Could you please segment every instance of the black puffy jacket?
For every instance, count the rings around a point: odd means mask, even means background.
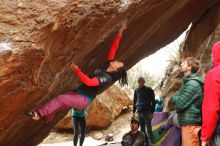
[[[99,94],[102,90],[103,89],[109,86],[113,83],[111,76],[104,70],[98,69],[96,69],[94,73],[91,77],[97,77],[99,80],[100,85],[98,86],[88,86],[84,84],[80,85],[76,90],[77,91],[84,94],[85,95],[91,98],[95,98],[97,94]]]

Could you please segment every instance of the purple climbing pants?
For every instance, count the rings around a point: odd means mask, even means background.
[[[58,96],[54,98],[41,107],[37,109],[37,111],[40,115],[40,117],[44,118],[44,120],[48,122],[52,120],[56,113],[65,108],[74,108],[78,110],[82,110],[87,107],[87,106],[91,104],[88,99],[84,96],[78,93],[73,91],[74,92],[69,92]]]

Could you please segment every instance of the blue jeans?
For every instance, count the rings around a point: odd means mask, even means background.
[[[145,142],[148,146],[149,144],[149,139],[152,144],[153,142],[153,138],[152,131],[151,120],[149,116],[150,116],[150,112],[146,111],[142,111],[144,112],[138,112],[138,119],[140,124],[140,128],[143,133],[144,131],[145,137]]]

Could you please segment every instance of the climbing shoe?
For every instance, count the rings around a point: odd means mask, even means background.
[[[37,113],[37,112],[30,111],[25,114],[27,115],[32,118],[32,119],[38,121],[36,120],[40,120],[40,117]]]

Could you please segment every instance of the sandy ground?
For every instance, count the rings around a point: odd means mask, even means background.
[[[106,141],[104,139],[107,134],[113,134],[114,141],[111,142],[120,142],[122,138],[123,135],[130,130],[130,123],[131,113],[129,112],[125,112],[127,113],[124,113],[115,120],[110,127],[106,130],[96,131],[92,131],[88,132],[86,136],[89,137],[91,137],[99,141],[104,142]],[[39,145],[37,146],[41,146],[43,144],[54,144],[62,142],[68,142],[72,141],[72,137],[73,137],[72,131],[59,132],[53,131],[52,131],[49,136],[45,138],[43,142]],[[86,146],[91,146],[89,145],[83,145]]]

